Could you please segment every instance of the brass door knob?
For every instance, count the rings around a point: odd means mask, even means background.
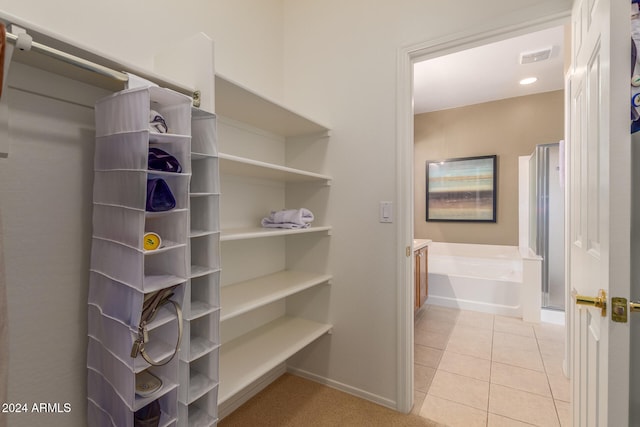
[[[629,304],[630,313],[631,312],[640,312],[640,302],[635,301],[631,301]]]
[[[601,309],[601,314],[603,317],[606,316],[606,292],[601,289],[598,292],[598,296],[594,297],[580,295],[579,296],[575,290],[571,291],[577,305],[587,306]],[[638,306],[640,312],[640,303]]]

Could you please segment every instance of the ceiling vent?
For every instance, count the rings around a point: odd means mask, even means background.
[[[552,49],[551,47],[548,48],[531,52],[521,53],[520,58],[520,64],[527,64],[539,62],[549,59],[551,55]]]

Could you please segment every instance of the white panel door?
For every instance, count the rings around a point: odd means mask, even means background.
[[[629,19],[630,0],[575,0],[572,15],[572,42],[573,68],[570,83],[570,118],[569,177],[570,193],[568,243],[571,249],[569,254],[571,291],[576,295],[595,297],[602,288],[606,293],[606,316],[598,308],[576,304],[576,298],[567,305],[571,316],[572,386],[573,426],[629,426],[629,324],[613,322],[611,318],[611,297],[630,297],[630,222],[631,178],[629,118],[630,23]]]

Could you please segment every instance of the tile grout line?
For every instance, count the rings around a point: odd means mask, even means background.
[[[495,315],[492,316],[491,341],[491,345],[489,365],[489,388],[487,396],[486,425],[488,427],[489,425],[489,412],[491,396],[491,383],[492,377],[491,377],[493,369],[493,346],[495,338]]]
[[[545,363],[543,358],[542,353],[539,342],[538,334],[535,328],[533,328],[534,334],[536,341],[536,345],[538,349],[542,363],[549,390],[551,394],[551,398],[555,412],[556,417],[559,426],[563,426],[559,415],[555,397],[549,378],[549,374],[547,371],[547,367]]]
[[[459,314],[458,312],[454,324],[454,326],[448,335],[446,344],[444,345],[444,349],[442,349],[442,354],[439,361],[434,374],[434,377],[440,369],[440,365],[446,351],[454,329],[458,326]],[[478,408],[459,402],[442,397],[434,396],[447,401],[460,405],[473,409],[478,409]],[[486,417],[485,420],[485,427],[488,427],[488,417],[489,395],[488,391],[487,404],[487,409],[485,412]],[[490,385],[491,363],[492,353],[493,349],[491,349],[491,354],[489,362],[489,382],[488,380],[489,389],[490,391]],[[491,348],[493,348],[493,327],[494,317],[492,317],[492,321]],[[433,384],[433,380],[427,390],[425,396],[425,400],[428,395],[429,397],[429,392]],[[447,372],[446,370],[441,372]]]

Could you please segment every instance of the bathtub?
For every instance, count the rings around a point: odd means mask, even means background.
[[[427,303],[437,305],[515,317],[522,317],[523,273],[523,260],[518,247],[510,246],[432,242],[428,250],[428,296]]]

